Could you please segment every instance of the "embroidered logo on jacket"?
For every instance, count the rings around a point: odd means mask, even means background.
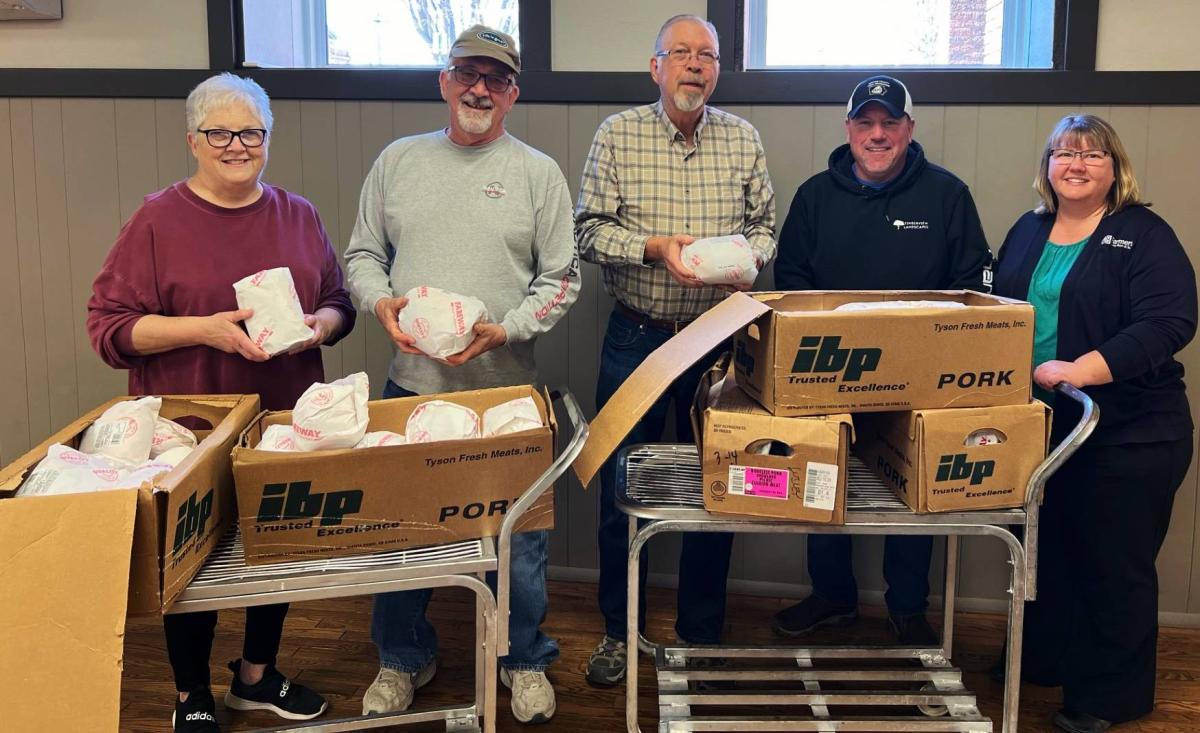
[[[1127,250],[1131,250],[1135,242],[1128,240],[1116,239],[1111,235],[1105,235],[1100,244]]]
[[[892,223],[892,225],[897,231],[902,230],[927,230],[930,228],[928,221],[906,221],[899,219],[895,219]]]

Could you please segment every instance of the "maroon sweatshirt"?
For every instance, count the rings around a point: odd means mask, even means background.
[[[288,266],[304,313],[311,314],[323,307],[336,308],[343,316],[343,329],[326,343],[330,345],[353,329],[355,315],[338,261],[315,207],[301,197],[264,183],[262,198],[248,206],[230,209],[208,203],[180,182],[149,196],[123,227],[94,282],[88,306],[87,328],[93,347],[110,367],[129,370],[130,395],[258,393],[265,409],[290,409],[309,384],[325,380],[320,349],[310,349],[293,356],[280,355],[261,363],[201,345],[145,356],[135,354],[131,335],[134,324],[144,315],[205,316],[238,309],[233,283],[263,269]]]

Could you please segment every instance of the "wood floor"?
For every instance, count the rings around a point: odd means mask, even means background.
[[[329,715],[339,717],[359,714],[361,697],[377,671],[377,657],[369,636],[370,598],[357,598],[292,605],[278,662],[282,671],[324,694],[332,706]],[[624,687],[604,691],[586,685],[582,673],[601,626],[592,584],[551,582],[551,614],[543,629],[559,641],[563,655],[549,673],[557,691],[558,712],[554,720],[536,730],[578,733],[615,733],[624,730]],[[160,620],[141,617],[128,622],[122,695],[122,731],[169,731],[174,689],[166,660]],[[1159,638],[1157,709],[1152,716],[1113,730],[1148,733],[1200,731],[1200,630],[1163,629]],[[460,704],[468,699],[472,689],[473,661],[468,652],[473,641],[473,597],[460,589],[437,592],[429,613],[442,635],[438,676],[418,693],[416,707]],[[1002,688],[985,674],[997,654],[1003,637],[1004,619],[996,615],[962,614],[957,618],[954,662],[967,671],[965,685],[978,694],[982,711],[998,722]],[[788,602],[778,599],[731,597],[726,639],[746,643],[774,643],[766,619]],[[214,695],[221,700],[230,677],[223,663],[240,655],[242,612],[222,612],[212,659]],[[1025,686],[1022,692],[1021,731],[1053,731],[1049,719],[1058,706],[1059,691]],[[673,592],[651,590],[648,635],[655,640],[672,640]],[[224,731],[242,731],[278,725],[279,719],[264,713],[226,713],[217,702]],[[641,728],[649,733],[655,731],[656,693],[648,660],[642,661]],[[859,640],[888,643],[889,637],[880,611],[873,615],[869,612],[852,630]],[[507,691],[500,687],[498,731],[524,731],[510,715]],[[821,641],[848,642],[852,631],[840,630]],[[437,731],[444,727],[392,727],[396,731]]]

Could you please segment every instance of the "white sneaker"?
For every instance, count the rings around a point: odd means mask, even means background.
[[[381,667],[375,679],[363,696],[362,715],[399,712],[406,710],[412,703],[415,690],[429,683],[436,673],[436,660],[431,660],[425,667],[415,673],[409,673],[385,667]]]
[[[556,709],[555,692],[545,673],[541,671],[517,671],[501,668],[500,679],[504,685],[512,690],[511,699],[512,712],[518,722],[538,724],[547,722],[554,716]]]

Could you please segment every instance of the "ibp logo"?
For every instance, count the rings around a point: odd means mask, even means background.
[[[792,373],[843,373],[843,381],[850,382],[859,381],[864,373],[876,370],[881,360],[882,349],[870,347],[858,348],[840,348],[841,336],[806,336],[801,338],[792,369]]]
[[[936,481],[960,481],[969,478],[970,485],[977,485],[993,475],[995,470],[995,460],[979,460],[972,462],[967,460],[967,453],[941,455],[936,475]]]
[[[318,518],[320,526],[336,526],[341,524],[345,516],[360,511],[362,505],[363,491],[353,489],[344,491],[311,493],[311,481],[265,484],[256,521],[262,523],[288,520]]]
[[[191,539],[203,535],[207,522],[211,516],[214,496],[214,490],[210,488],[201,500],[197,501],[198,492],[193,492],[185,503],[179,507],[172,546],[172,555],[177,554]]]

